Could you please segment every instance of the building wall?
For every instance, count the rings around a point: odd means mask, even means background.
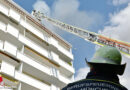
[[[74,72],[75,72],[72,64],[73,60],[73,56],[71,50],[71,46],[65,41],[60,37],[48,30],[32,17],[24,10],[12,1],[5,0],[1,0],[0,3],[0,72],[4,80],[5,85],[9,87],[15,88],[17,90],[59,90],[67,84],[73,81],[73,76]]]

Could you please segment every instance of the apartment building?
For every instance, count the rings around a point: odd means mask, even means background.
[[[26,11],[14,2],[15,1],[9,0],[0,0],[0,75],[1,75],[3,79],[4,85],[0,85],[0,88],[6,88],[6,90],[59,90],[67,84],[73,81],[73,76],[75,71],[73,67],[73,55],[71,51],[72,46],[69,43],[64,40],[59,36],[53,33],[52,32],[42,25]]]

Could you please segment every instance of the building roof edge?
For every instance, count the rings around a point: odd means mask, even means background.
[[[55,33],[51,31],[41,24],[40,24],[38,20],[37,20],[33,17],[32,17],[30,13],[29,13],[24,9],[17,4],[12,0],[2,0],[4,1],[10,6],[16,10],[21,14],[24,15],[30,20],[38,26],[43,30],[45,31],[50,35],[59,41],[64,43],[67,47],[72,48],[72,46],[69,42],[65,41],[62,37]]]

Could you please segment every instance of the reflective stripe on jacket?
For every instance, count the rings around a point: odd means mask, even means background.
[[[64,90],[128,90],[126,88],[119,84],[117,84],[113,82],[103,80],[93,79],[83,79],[85,80],[80,80],[80,81],[68,84],[65,88],[61,89]]]

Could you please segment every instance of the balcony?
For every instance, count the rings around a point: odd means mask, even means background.
[[[29,86],[33,89],[30,90],[36,90],[43,89],[50,90],[50,86],[36,79],[31,77],[31,76],[25,74],[17,71],[15,70],[15,66],[12,65],[6,62],[2,61],[2,64],[0,66],[1,66],[0,70],[5,84],[8,85],[15,86],[17,89],[17,84],[18,84],[17,80],[23,82],[23,84],[27,85],[31,85]],[[37,89],[34,89],[35,88]]]
[[[10,78],[14,81],[16,81],[17,80],[29,85],[38,89],[43,89],[50,90],[50,86],[46,84],[45,84],[42,82],[34,78],[32,78],[32,77],[27,75],[23,73],[21,73],[15,70],[15,66],[12,65],[6,62],[2,62],[1,67],[1,72],[4,77],[6,76],[6,78],[12,77]],[[16,86],[16,83],[15,82],[11,82],[10,80],[11,83],[8,84],[10,84],[13,83],[12,84]],[[7,81],[6,79],[5,83],[7,83]],[[8,81],[9,82],[9,79]]]
[[[26,45],[32,49],[36,51],[42,55],[46,57],[48,57],[48,51],[38,45],[25,37],[23,35],[19,35],[19,40]]]
[[[59,62],[62,67],[63,68],[60,68],[62,72],[66,74],[68,76],[70,76],[74,74],[75,72],[74,68],[72,67],[74,66],[71,66],[67,63],[65,62],[61,59],[60,58],[60,62]],[[70,72],[68,72],[69,69]]]
[[[4,51],[10,55],[13,55],[14,57],[18,57],[16,58],[24,62],[33,67],[38,68],[36,69],[40,70],[45,73],[49,75],[50,73],[50,69],[45,66],[40,64],[41,63],[36,61],[38,60],[35,60],[28,56],[24,55],[18,51],[16,46],[13,45],[6,41],[5,42],[1,41],[0,40],[0,45],[1,47],[0,48],[4,50],[2,51]],[[3,46],[4,44],[4,48]],[[1,55],[1,57],[2,57],[2,56]],[[23,60],[23,58],[24,58],[24,59]],[[7,58],[7,60],[8,60],[8,59]]]
[[[63,81],[63,83],[67,84],[71,83],[71,80],[70,80],[61,74],[59,72],[59,80],[62,81]]]
[[[58,41],[57,41],[52,38],[51,39],[50,41],[49,38],[47,36],[43,35],[43,33],[38,30],[30,24],[25,21],[25,20],[20,18],[20,14],[12,9],[9,10],[9,8],[5,6],[4,7],[1,3],[0,6],[0,12],[6,15],[7,16],[8,16],[13,20],[18,23],[19,21],[21,25],[31,32],[36,35],[43,40],[48,43],[49,43],[54,46],[64,55],[65,54],[68,58],[69,59],[73,60],[73,56],[70,52],[66,50],[62,47],[59,45],[58,46]],[[14,33],[10,32],[9,31],[10,34],[15,35],[15,37],[17,37],[18,32],[16,32],[16,35]],[[1,27],[4,28],[1,30],[4,30],[5,27]],[[13,29],[14,31],[14,28]]]
[[[61,53],[66,55],[68,58],[68,59],[73,60],[74,59],[72,53],[68,51],[61,46],[59,45],[58,49]]]
[[[19,73],[18,71],[15,71],[15,79],[20,80],[22,82],[34,87],[41,90],[45,89],[46,90],[50,90],[50,86],[48,86],[48,85],[43,83],[43,82],[37,80],[23,73]]]
[[[24,62],[23,71],[30,74],[31,75],[32,75],[37,78],[41,80],[43,80],[49,83],[51,83],[56,84],[58,87],[62,87],[66,85],[67,83],[68,85],[69,79],[67,79],[67,78],[60,75],[58,70],[54,69],[51,68],[46,66],[47,65],[44,65],[40,62],[38,60],[38,63],[36,63],[37,61],[31,57],[29,56],[24,55],[20,54],[22,55],[17,54],[18,59],[22,59],[20,60]],[[63,79],[66,81],[61,80]],[[32,63],[35,62],[34,64]]]
[[[6,41],[0,41],[0,60],[7,62],[10,64],[14,66],[18,66],[19,62],[17,59],[15,59],[16,56],[15,55],[16,55],[16,47],[11,44],[9,42]],[[14,51],[12,51],[12,48],[9,48],[9,47],[13,47],[14,49],[13,49]],[[8,47],[8,46],[10,46]]]
[[[63,48],[59,45],[57,40],[56,40],[52,37],[49,38],[43,34],[43,33],[39,31],[34,27],[30,24],[26,22],[24,21],[26,20],[21,19],[20,24],[24,27],[29,31],[33,33],[35,35],[40,38],[44,41],[48,43],[54,47],[58,49],[56,50],[59,50],[62,54],[63,52],[63,56],[65,54],[68,58],[72,60],[73,58],[73,57],[72,53],[71,53]]]
[[[11,25],[9,23],[7,26],[7,32],[13,36],[17,38],[18,38],[19,32],[20,31]]]
[[[51,75],[51,69],[48,67],[44,65],[38,61],[32,58],[31,57],[21,53],[19,51],[12,49],[15,51],[17,51],[16,58],[21,61],[24,62],[23,71],[26,72],[27,72],[36,77],[42,80],[44,79],[45,81],[49,81],[50,83],[54,83],[53,80],[55,80],[55,84],[56,82],[58,86],[59,84],[59,87],[63,87],[64,85],[69,83],[70,82],[69,79],[66,78],[61,75],[62,74],[57,73],[57,77],[54,76],[54,77],[49,76]],[[14,75],[14,69],[15,71],[14,67],[12,67],[3,63],[4,67],[3,68],[5,69],[1,70],[4,72],[2,73],[5,73],[13,77]],[[11,48],[8,48],[6,52],[10,54],[14,54],[15,53],[11,51],[10,52]],[[7,46],[11,47],[9,45],[11,44],[6,42],[6,43],[4,44],[6,48]],[[57,56],[53,53],[53,55],[52,53],[53,57]],[[59,83],[59,82],[60,79],[60,82],[63,82],[61,83]],[[7,69],[9,70],[4,70]],[[13,73],[8,73],[11,72]],[[58,59],[58,56],[57,57]]]
[[[7,80],[10,76],[12,78],[3,82],[7,83],[5,84],[12,84],[16,86],[17,87],[16,85],[17,83],[16,84],[17,80],[29,85],[33,87],[38,88],[34,90],[41,89],[43,89],[50,90],[50,86],[34,78],[33,78],[30,76],[23,73],[21,73],[15,70],[15,66],[12,65],[6,62],[2,62],[1,67],[1,73],[4,78],[5,76]],[[9,81],[10,80],[12,81]]]
[[[38,63],[40,63],[40,61],[34,59],[28,56],[24,55],[21,53],[17,51],[17,47],[13,45],[6,41],[4,43],[2,40],[0,44],[2,50],[3,44],[4,44],[4,51],[11,55],[16,56],[17,54],[17,58],[22,61],[28,64],[30,64],[28,65],[36,68],[37,68],[37,69],[42,71],[43,72],[48,74],[49,76],[50,72],[50,69],[49,68],[45,68],[47,67]],[[71,70],[72,73],[74,71],[73,67],[69,66],[68,64],[61,60],[60,60],[58,55],[53,52],[51,52],[51,58],[50,59],[55,63],[59,64],[60,66],[65,68],[66,69],[68,70],[65,72],[69,73],[67,72]],[[26,43],[28,43],[27,40]]]
[[[21,83],[21,89],[19,90],[41,90],[37,88],[29,85],[25,83]],[[18,90],[18,89],[17,88],[17,90]]]
[[[56,85],[61,88],[62,88],[66,85],[72,81],[68,79],[70,78],[65,77],[61,74],[59,70],[53,67],[51,69],[51,77],[53,78],[50,78],[54,80],[51,80],[51,84],[52,83]]]
[[[43,59],[45,59],[45,58],[41,56],[40,57],[37,53],[36,55],[36,52],[31,50],[27,48],[25,48],[25,52],[23,52],[30,56],[27,57],[32,58],[32,60],[33,60],[39,63],[47,68],[46,70],[50,72],[47,73],[52,72],[49,74],[53,77],[48,76],[44,77],[42,76],[44,76],[42,72],[41,74],[38,70],[37,72],[38,72],[40,73],[35,73],[34,69],[35,70],[34,68],[31,68],[27,70],[28,66],[27,67],[24,63],[24,69],[23,67],[24,71],[25,71],[33,75],[35,75],[35,77],[43,79],[44,78],[45,81],[47,79],[49,82],[57,84],[56,83],[58,84],[56,85],[61,85],[59,83],[59,79],[61,83],[62,81],[61,86],[63,86],[70,81],[69,80],[70,79],[68,79],[67,78],[62,76],[59,74],[59,70],[58,70],[54,68],[49,68],[48,66],[44,65],[46,63],[48,65],[47,61]],[[61,61],[57,61],[61,59],[58,58],[58,54],[57,56],[54,52],[50,52],[53,54],[51,54],[53,58],[51,59],[52,61],[53,62],[57,64],[61,63],[59,62]],[[68,72],[66,73],[69,73],[67,69],[66,71],[63,67],[61,68],[67,72],[65,72],[64,73]],[[64,80],[66,79],[66,80],[67,80],[69,81],[67,81],[63,81],[62,78],[64,78]],[[54,81],[56,82],[53,82]]]
[[[52,58],[50,58],[52,62],[53,62],[61,66],[60,69],[61,72],[66,73],[67,73],[67,77],[68,76],[72,75],[74,71],[73,67],[72,67],[63,61],[60,60],[58,56],[58,55],[53,52],[49,53],[52,55],[50,57]],[[24,53],[28,55],[29,55],[30,58],[34,58],[32,59],[39,63],[43,64],[47,64],[48,65],[49,64],[50,67],[50,63],[48,63],[47,62],[44,57],[40,56],[38,56],[40,55],[36,53],[36,52],[29,49],[25,47],[25,52]],[[50,69],[48,70],[49,72],[50,70]],[[47,66],[46,65],[46,67],[47,67]],[[67,68],[67,66],[68,66],[68,67]],[[51,70],[52,70],[53,69],[51,69]],[[71,70],[73,71],[70,71]],[[28,72],[29,72],[29,71],[28,70]],[[56,76],[57,76],[57,75],[56,74]]]
[[[20,21],[20,14],[12,9],[10,9],[9,13],[9,17],[17,23]]]
[[[4,23],[0,21],[0,30],[5,32],[6,30],[6,24],[4,24]]]
[[[64,71],[69,75],[72,75],[74,72],[74,68],[67,63],[61,59],[59,57],[56,53],[52,52],[51,51],[51,55],[52,59],[51,60],[58,64],[62,67],[61,71]],[[65,69],[66,70],[64,70],[64,69]],[[68,73],[68,71],[69,71],[69,72]]]
[[[58,46],[58,41],[52,37],[50,37],[49,42],[49,44],[58,49],[59,45]]]
[[[68,65],[66,64],[68,63],[65,63],[61,60],[60,60],[58,55],[55,53],[51,51],[52,52],[49,52],[43,48],[36,44],[31,41],[25,37],[21,35],[20,34],[19,39],[20,41],[26,45],[39,53],[47,58],[49,58],[49,59],[53,61],[51,62],[53,62],[66,68],[68,68],[66,69],[70,71],[71,69],[71,72],[74,72],[73,67],[72,67]]]
[[[67,83],[68,85],[69,80],[66,78],[60,75],[57,71],[57,69],[55,73],[55,70],[46,66],[42,64],[34,63],[34,64],[32,63],[36,61],[32,58],[32,62],[31,59],[31,57],[25,57],[25,55],[20,54],[22,55],[17,54],[18,58],[22,60],[21,61],[25,62],[23,67],[23,71],[29,73],[31,75],[32,75],[37,78],[41,80],[43,80],[49,83],[53,83],[57,85],[58,87],[62,87],[66,85]],[[66,81],[61,80],[63,79]]]
[[[9,10],[9,8],[5,6],[0,3],[0,12],[5,15],[8,16]]]
[[[0,50],[4,51],[3,50],[3,44],[4,42],[0,40]]]
[[[49,57],[51,61],[59,65],[60,65],[60,61],[59,56],[55,53],[51,51]]]
[[[70,61],[70,60],[73,60],[73,56],[71,52],[68,51],[58,44],[58,41],[52,37],[50,37],[49,42],[50,45],[52,45],[53,47],[57,48],[57,49],[59,52],[58,53],[61,54],[61,56],[65,58]],[[62,54],[61,53],[62,53]],[[67,58],[66,57],[67,57]]]
[[[17,51],[17,59],[22,60],[20,61],[24,62],[24,67],[23,69],[24,71],[29,70],[26,72],[31,72],[34,74],[31,74],[35,76],[35,74],[40,75],[42,75],[39,77],[43,77],[41,79],[49,77],[50,73],[50,69],[45,66],[40,64],[35,61],[36,60],[31,59],[31,57],[26,57],[28,56],[24,55],[21,53]],[[25,78],[26,80],[34,81],[36,79],[30,78],[30,80],[28,76],[24,75],[24,74],[18,78],[17,74],[18,75],[22,75],[18,72],[18,74],[15,70],[15,66],[12,65],[15,63],[9,64],[10,62],[8,59],[4,57],[2,56],[4,55],[0,55],[0,58],[3,60],[7,60],[7,62],[9,62],[9,63],[4,62],[4,61],[2,62],[1,69],[1,73],[13,78],[18,80],[23,81],[23,83],[25,83],[30,85],[33,83],[29,82],[23,80]],[[14,51],[13,53],[11,48],[9,48],[7,49],[6,47],[7,52],[6,50],[6,52],[11,55],[12,54],[14,54]],[[43,84],[42,87],[40,87],[38,86],[37,88],[43,89],[43,86],[47,87],[47,89],[48,90],[51,90],[49,89],[48,88],[48,86],[46,86],[41,82],[39,85]],[[10,47],[9,45],[11,45],[9,42],[7,45],[7,41],[4,45],[5,47],[9,46]],[[35,85],[36,84],[40,82],[36,80],[35,83],[36,81]],[[21,77],[23,77],[22,80],[21,80]],[[28,78],[28,79],[26,79],[26,77]],[[5,52],[5,49],[4,50]],[[15,75],[15,78],[14,77]]]
[[[46,36],[41,32],[34,27],[30,24],[28,23],[23,19],[21,19],[20,24],[24,27],[30,32],[37,36],[38,37],[42,40],[48,43],[48,37]]]
[[[47,74],[47,75],[50,75],[50,69],[45,66],[42,64],[35,62],[37,61],[31,58],[31,57],[24,55],[22,53],[19,52],[17,53],[17,57],[20,60],[25,63],[28,64],[28,65],[25,66],[29,68],[29,66],[31,66],[31,67],[35,67],[31,69],[33,71],[34,68],[38,70],[37,72],[40,70],[41,71]],[[28,71],[31,72],[31,71]],[[30,65],[28,66],[28,65]],[[33,73],[35,73],[33,72]],[[26,68],[25,68],[26,69]],[[40,72],[39,73],[40,73]]]
[[[12,77],[14,76],[15,68],[16,67],[4,61],[2,61],[1,68],[1,72]]]
[[[12,78],[14,77],[14,72],[15,72],[15,65],[10,64],[10,62],[8,60],[6,62],[4,58],[1,58],[2,57],[2,55],[0,55],[0,74],[1,74],[4,84],[4,85],[3,85],[4,87],[2,87],[2,83],[0,84],[0,90],[2,89],[2,90],[14,90],[12,88],[16,88],[17,87],[17,83],[16,82],[18,81]],[[8,89],[7,88],[8,88]],[[9,89],[10,88],[10,89]]]
[[[48,58],[49,59],[54,63],[61,66],[63,68],[61,70],[66,72],[68,75],[66,76],[73,74],[74,72],[74,71],[73,67],[69,65],[69,64],[64,62],[64,61],[59,58],[59,55],[58,55],[52,51],[50,52],[49,52],[45,49],[41,47],[27,38],[20,34],[18,40],[19,40],[26,45],[37,52],[38,53],[39,53],[44,57]],[[8,42],[7,41],[3,42],[1,40],[0,45],[1,51],[3,47],[3,50],[11,55],[16,56],[17,52],[17,47],[12,44],[11,44]],[[12,33],[14,37],[17,37],[18,36],[18,32],[17,29],[14,28],[10,25],[8,25],[8,29],[6,30],[11,30],[12,29],[15,33],[8,31],[8,32]],[[40,60],[38,63],[41,62]],[[3,45],[4,42],[4,47]],[[21,48],[21,45],[20,46]]]
[[[8,43],[10,42],[5,41],[4,44],[4,51],[14,56],[16,56],[17,51],[17,47],[12,44]]]

